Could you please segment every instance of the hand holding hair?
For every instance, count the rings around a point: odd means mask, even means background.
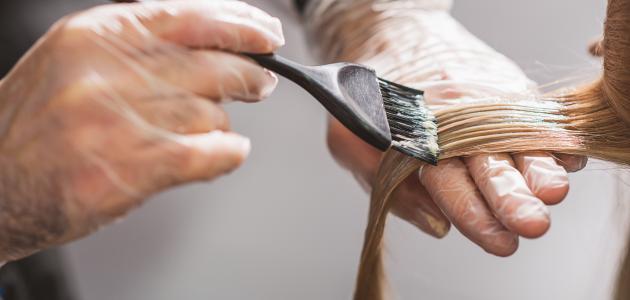
[[[432,108],[456,107],[481,101],[510,102],[540,96],[535,86],[516,65],[467,32],[446,11],[449,1],[394,1],[381,3],[379,8],[388,12],[387,17],[369,9],[372,1],[352,1],[348,2],[320,1],[317,12],[326,12],[317,16],[307,15],[309,28],[321,47],[322,55],[332,61],[343,60],[354,61],[374,67],[380,75],[425,91],[425,99]],[[543,151],[527,153],[480,154],[443,160],[437,167],[424,166],[420,173],[411,174],[394,192],[392,212],[433,236],[444,237],[452,223],[467,237],[488,252],[502,256],[510,255],[517,249],[519,236],[531,238],[544,234],[549,227],[550,221],[546,205],[558,204],[569,190],[567,171],[576,171],[584,167],[587,160],[583,157],[553,154]],[[329,124],[328,145],[338,162],[353,173],[368,191],[374,188],[377,170],[382,154],[359,140],[331,118]],[[364,31],[354,32],[358,28],[368,28]],[[408,28],[391,30],[385,28]]]
[[[124,215],[149,196],[168,187],[201,180],[210,180],[234,170],[247,156],[251,146],[248,139],[230,131],[228,117],[221,107],[222,102],[232,99],[249,102],[261,100],[275,88],[277,77],[248,59],[230,52],[268,53],[274,51],[284,43],[281,25],[278,19],[240,1],[161,1],[136,4],[105,5],[66,17],[55,24],[0,83],[0,233],[0,261],[21,258],[40,249],[79,238]]]

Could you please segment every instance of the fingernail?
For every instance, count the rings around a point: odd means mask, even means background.
[[[493,240],[491,248],[484,248],[487,252],[496,255],[500,257],[506,257],[511,255],[515,253],[518,248],[518,235],[508,231],[502,231],[496,235]]]
[[[265,98],[269,96],[275,89],[278,83],[278,77],[272,72],[266,69],[264,69],[265,74],[269,79],[267,80],[271,80],[269,82],[265,83],[260,92],[260,96],[261,98]]]
[[[424,232],[436,238],[441,238],[445,236],[448,232],[450,228],[448,222],[442,219],[434,217],[433,215],[422,210],[418,210],[417,214],[412,222],[413,224]]]
[[[443,237],[448,233],[449,229],[448,223],[444,220],[436,218],[433,216],[427,213],[423,213],[428,224],[434,232],[436,237],[438,238],[442,238]]]

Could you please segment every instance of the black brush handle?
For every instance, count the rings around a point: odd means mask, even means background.
[[[349,120],[354,113],[353,109],[347,103],[343,101],[344,97],[340,93],[335,81],[337,77],[338,68],[334,67],[325,68],[319,67],[309,67],[290,60],[276,54],[260,54],[242,53],[254,60],[260,65],[288,79],[297,84],[312,95],[332,114],[343,123]]]
[[[391,136],[385,119],[384,129],[375,124],[376,119],[373,106],[378,104],[369,102],[369,99],[381,99],[381,94],[375,75],[372,71],[362,66],[343,63],[312,67],[303,65],[275,54],[259,54],[243,53],[243,55],[250,57],[260,65],[296,83],[309,93],[324,106],[326,110],[349,129],[364,140],[384,152],[391,145]],[[363,94],[356,94],[356,97],[352,97],[352,93],[348,95],[341,91],[340,76],[345,76],[345,80],[359,82],[365,79],[367,84],[361,87]],[[369,87],[369,80],[374,80],[375,87]],[[361,77],[367,73],[374,78]],[[342,70],[355,70],[355,72],[346,72]],[[381,107],[383,103],[378,103]],[[385,111],[382,116],[385,117]]]
[[[253,59],[260,65],[274,72],[279,74],[296,83],[302,86],[304,84],[308,84],[312,81],[311,78],[314,74],[312,69],[308,67],[280,56],[273,53],[269,54],[260,54],[242,53],[245,55]]]

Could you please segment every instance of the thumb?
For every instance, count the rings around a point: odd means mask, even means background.
[[[180,170],[180,179],[187,181],[210,180],[236,169],[243,162],[250,152],[251,146],[249,139],[238,134],[216,130],[208,133],[187,135],[179,137],[178,142],[188,149],[180,154],[186,156],[181,158],[186,162]]]

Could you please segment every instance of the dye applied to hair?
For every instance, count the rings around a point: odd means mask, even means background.
[[[463,67],[482,70],[495,77],[487,81],[510,86],[511,92],[500,91],[496,97],[454,105],[443,105],[433,109],[438,121],[438,133],[441,159],[485,153],[507,153],[542,150],[560,153],[585,155],[630,166],[630,56],[630,0],[609,0],[604,38],[597,51],[604,57],[604,72],[601,79],[579,88],[543,96],[529,92],[527,87],[513,86],[512,82],[527,82],[518,67],[469,34],[448,15],[447,9],[450,1],[418,1],[410,0],[388,1],[363,0],[345,1],[322,0],[306,12],[308,29],[321,47],[323,57],[330,61],[352,61],[372,66],[380,75],[392,81],[420,88],[428,82],[439,80],[443,77],[442,69]],[[355,300],[376,300],[385,298],[386,287],[382,257],[382,241],[387,215],[391,206],[389,196],[408,175],[422,167],[422,163],[390,149],[382,159],[372,193],[367,227],[355,293]],[[616,300],[630,299],[630,253],[625,260],[617,288]],[[483,81],[483,71],[463,80],[473,86],[475,81]],[[503,82],[496,82],[497,75],[506,72],[518,78],[506,76]],[[495,69],[487,70],[486,62],[489,58],[496,62]]]

